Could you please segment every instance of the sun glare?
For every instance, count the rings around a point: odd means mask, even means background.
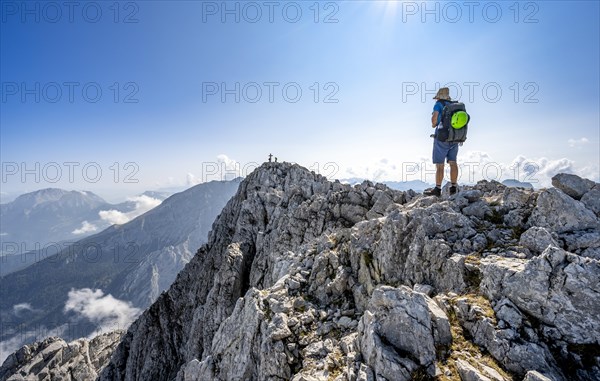
[[[401,0],[374,0],[378,7],[383,10],[383,16],[385,20],[394,20],[396,16],[397,11],[401,5]]]

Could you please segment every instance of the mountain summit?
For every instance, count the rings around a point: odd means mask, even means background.
[[[483,181],[450,197],[425,197],[412,191],[401,192],[367,182],[353,186],[332,182],[299,166],[285,163],[266,163],[247,177],[214,223],[209,238],[180,273],[174,283],[122,334],[103,335],[94,344],[80,340],[76,350],[57,340],[24,347],[7,359],[0,371],[0,380],[17,380],[22,375],[65,374],[72,368],[102,380],[166,380],[189,381],[226,380],[409,380],[413,379],[468,380],[588,380],[600,378],[600,298],[600,233],[599,184],[591,184],[577,200],[562,191],[560,178],[554,188],[536,191]],[[116,347],[110,360],[93,362],[85,359],[108,357],[97,354],[100,341],[104,348]]]

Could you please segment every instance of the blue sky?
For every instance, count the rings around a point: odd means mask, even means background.
[[[502,176],[537,181],[541,187],[557,171],[571,171],[597,180],[600,163],[599,1],[479,2],[470,8],[469,2],[397,2],[393,1],[295,2],[254,2],[148,1],[120,2],[116,8],[113,1],[79,2],[15,2],[2,0],[0,25],[1,129],[2,192],[4,196],[51,186],[91,190],[109,199],[157,188],[188,185],[221,176],[220,172],[209,177],[210,162],[239,163],[243,169],[265,160],[268,153],[338,177],[367,177],[377,180],[413,180],[422,173],[407,175],[406,163],[431,163],[430,117],[436,85],[451,84],[451,96],[456,97],[459,89],[472,117],[469,138],[459,153],[459,161],[502,169]],[[239,83],[239,104],[232,93],[221,99],[222,88],[233,89]],[[537,166],[529,177],[522,167],[530,162]],[[73,164],[72,183],[65,162]],[[274,89],[273,103],[269,99],[269,89]],[[293,103],[298,88],[303,92]],[[39,183],[32,172],[39,172]]]

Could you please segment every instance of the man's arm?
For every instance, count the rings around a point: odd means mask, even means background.
[[[438,111],[434,111],[432,115],[431,124],[432,122],[432,128],[436,128],[437,126],[438,115],[439,115]]]

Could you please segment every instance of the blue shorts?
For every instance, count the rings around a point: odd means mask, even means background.
[[[458,149],[459,147],[459,143],[451,143],[439,141],[439,140],[434,138],[433,153],[432,158],[434,164],[443,164],[445,159],[449,162],[457,160]]]

